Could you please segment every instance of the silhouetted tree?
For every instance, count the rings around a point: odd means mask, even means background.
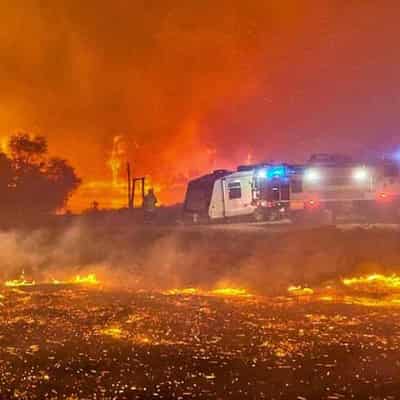
[[[10,138],[9,143],[9,148],[14,165],[21,168],[26,167],[39,165],[45,162],[45,157],[47,156],[47,152],[48,148],[46,139],[40,136],[32,137],[24,133],[20,133],[15,135]]]
[[[70,196],[79,185],[81,181],[66,160],[48,156],[47,140],[43,137],[32,137],[26,134],[18,134],[11,137],[9,143],[9,154],[0,153],[0,211],[9,215],[23,216],[29,214],[36,214],[51,213],[65,206]]]

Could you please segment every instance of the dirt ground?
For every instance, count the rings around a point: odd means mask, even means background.
[[[27,229],[9,229],[0,232],[1,287],[0,292],[0,399],[141,399],[145,398],[274,399],[395,399],[400,391],[399,368],[399,317],[400,291],[397,278],[400,264],[400,233],[391,226],[346,226],[303,229],[261,226],[211,227],[145,226],[113,221],[80,218],[72,221]],[[370,288],[364,293],[344,287],[344,278],[380,273],[389,278],[387,286]],[[53,282],[64,282],[79,274],[95,273],[100,283],[91,287]],[[18,279],[22,271],[27,282],[36,281],[34,286],[4,287],[6,279]],[[230,293],[226,288],[242,288]]]

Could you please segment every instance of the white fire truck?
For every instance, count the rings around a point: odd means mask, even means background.
[[[400,216],[400,183],[399,168],[396,163],[389,161],[363,162],[355,162],[344,156],[332,154],[316,154],[311,157],[308,163],[291,178],[290,191],[290,201],[289,212],[293,220],[309,220],[315,218],[330,221],[335,220],[337,216],[346,217],[360,217],[364,219],[384,218],[393,221]]]

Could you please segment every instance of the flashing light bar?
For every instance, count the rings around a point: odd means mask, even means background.
[[[285,165],[275,165],[277,166],[272,166],[263,168],[258,170],[257,173],[257,177],[260,179],[276,179],[283,178],[287,177],[288,173],[287,168]]]

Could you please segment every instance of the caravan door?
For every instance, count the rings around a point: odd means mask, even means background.
[[[225,216],[228,217],[243,216],[252,214],[255,208],[252,203],[253,199],[253,171],[245,171],[243,172],[238,172],[228,176],[223,179],[223,185],[225,209]]]

